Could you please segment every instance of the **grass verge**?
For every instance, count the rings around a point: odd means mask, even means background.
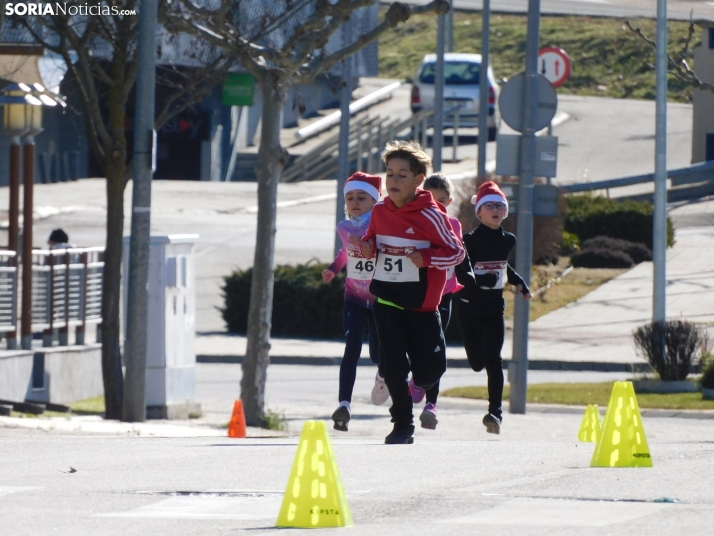
[[[575,268],[560,281],[560,282],[531,300],[531,306],[530,320],[533,321],[544,315],[579,299],[606,282],[626,272],[626,269],[605,269]],[[569,265],[569,258],[561,257],[557,265],[544,266],[538,265],[533,266],[531,285],[531,290],[534,294],[539,288],[547,286],[548,282],[560,276]],[[509,286],[510,292],[504,292],[506,303],[505,318],[513,318],[515,289]]]
[[[625,26],[625,19],[560,16],[543,16],[540,23],[541,47],[552,46],[564,49],[569,55],[573,64],[573,71],[568,81],[558,89],[558,93],[596,96],[653,100],[655,96],[655,72],[650,66],[655,64],[655,51]],[[381,77],[402,79],[414,76],[425,54],[436,52],[437,19],[433,14],[415,15],[393,31],[385,33],[379,40],[379,72]],[[497,78],[510,78],[524,70],[526,41],[527,19],[525,15],[494,14],[491,18],[491,61]],[[456,10],[454,25],[455,52],[480,53],[481,14]],[[688,22],[668,21],[669,53],[676,57],[683,47],[688,31]],[[670,101],[691,102],[692,89],[671,76],[668,85]],[[644,34],[654,39],[656,28],[656,20],[631,20],[633,26],[641,28]],[[701,32],[697,31],[690,47],[698,46]]]
[[[70,407],[73,413],[90,414],[102,415],[106,412],[104,395],[98,397],[82,400],[72,403]]]
[[[531,403],[574,405],[585,406],[589,404],[596,404],[601,408],[607,407],[612,389],[613,382],[604,382],[600,383],[554,383],[532,384],[528,386],[527,401]],[[682,410],[714,410],[714,400],[703,400],[701,393],[653,394],[636,394],[639,408]],[[440,396],[488,400],[487,387],[473,386],[453,388],[442,392]],[[504,385],[503,400],[508,399],[510,390],[508,385]]]

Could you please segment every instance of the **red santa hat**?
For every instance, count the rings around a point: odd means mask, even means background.
[[[506,212],[508,209],[508,204],[507,197],[495,182],[491,181],[487,181],[480,186],[477,195],[472,196],[471,203],[475,205],[475,210],[477,214],[479,209],[484,204],[490,202],[499,202],[506,205]]]
[[[375,201],[379,201],[381,194],[382,180],[380,176],[367,174],[362,172],[356,172],[346,180],[344,187],[344,194],[354,190],[363,190],[375,199]]]

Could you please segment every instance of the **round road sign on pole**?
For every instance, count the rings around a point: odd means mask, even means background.
[[[523,114],[522,110],[524,74],[521,73],[508,80],[502,89],[499,96],[499,108],[502,118],[510,127],[519,132],[523,132]],[[536,75],[535,87],[537,96],[536,100],[536,108],[533,113],[533,127],[537,131],[547,127],[551,122],[557,110],[557,94],[552,84],[544,76]]]
[[[551,82],[554,87],[559,87],[568,79],[571,73],[572,64],[570,59],[566,53],[562,49],[551,47],[547,47],[539,50],[538,61],[538,72]]]

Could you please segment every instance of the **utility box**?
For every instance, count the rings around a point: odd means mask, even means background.
[[[147,418],[170,419],[187,419],[193,414],[200,414],[200,406],[195,400],[195,244],[200,236],[194,234],[178,234],[174,235],[151,235],[148,279],[146,400]],[[127,290],[129,267],[130,237],[124,237],[123,260],[123,279],[124,330],[126,330]]]

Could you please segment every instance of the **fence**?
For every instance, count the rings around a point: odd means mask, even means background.
[[[104,248],[72,248],[56,250],[32,250],[32,297],[31,312],[33,333],[43,333],[43,346],[51,346],[55,329],[59,329],[59,345],[67,345],[71,326],[76,328],[76,344],[84,344],[87,324],[100,324],[104,261]],[[17,321],[18,272],[15,252],[3,251],[0,255],[0,331],[7,333],[16,331]]]

